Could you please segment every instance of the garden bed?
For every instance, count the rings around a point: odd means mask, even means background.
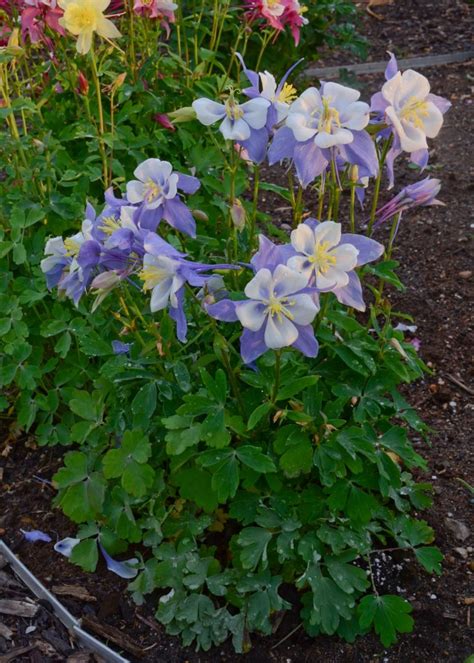
[[[415,448],[428,459],[431,471],[417,478],[432,480],[436,494],[433,507],[423,515],[436,530],[437,544],[445,555],[442,577],[432,577],[416,568],[409,557],[400,553],[380,559],[378,579],[381,589],[400,594],[413,601],[416,626],[413,634],[400,636],[399,642],[386,652],[375,636],[366,636],[351,645],[330,637],[308,638],[299,626],[298,610],[286,613],[272,638],[252,637],[253,648],[244,660],[311,661],[322,657],[332,662],[436,660],[460,662],[473,652],[469,598],[472,602],[472,539],[465,537],[460,522],[468,526],[472,519],[472,496],[458,479],[472,483],[473,467],[471,438],[472,424],[472,368],[469,364],[473,344],[469,297],[472,304],[473,267],[469,242],[472,234],[472,202],[474,163],[467,139],[472,133],[472,101],[466,81],[467,66],[450,66],[437,71],[426,70],[435,91],[454,102],[430,159],[430,174],[435,175],[443,168],[443,187],[440,197],[447,206],[422,209],[403,219],[396,256],[403,257],[400,277],[407,287],[405,293],[390,293],[391,301],[413,316],[418,327],[414,335],[421,341],[420,353],[434,373],[410,387],[406,396],[433,430],[430,449],[422,440],[415,440]],[[240,660],[228,643],[205,655],[182,647],[177,639],[170,638],[152,616],[158,599],[152,594],[143,607],[136,607],[125,592],[126,582],[107,572],[102,562],[95,574],[86,574],[53,551],[51,544],[23,542],[19,529],[38,529],[57,534],[58,538],[74,535],[75,527],[57,510],[51,511],[52,488],[40,479],[49,479],[61,464],[62,448],[37,449],[33,438],[7,433],[2,446],[3,482],[0,494],[0,534],[45,586],[72,585],[84,589],[97,600],[88,602],[63,595],[62,601],[75,616],[120,630],[132,645],[133,653],[122,650],[130,660],[139,660],[138,649],[146,662],[223,661]],[[27,646],[42,635],[41,623],[30,637],[25,631],[32,621],[22,618],[15,620],[0,615],[0,621],[15,629],[14,646]],[[15,660],[65,660],[64,653],[47,655],[34,649]],[[269,213],[283,205],[267,194],[262,206]],[[367,90],[377,89],[381,77],[366,77]],[[0,655],[11,647],[10,643],[0,637]],[[285,209],[272,213],[285,223]],[[292,592],[285,598],[297,601]]]

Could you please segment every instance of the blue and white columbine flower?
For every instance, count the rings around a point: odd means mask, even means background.
[[[173,167],[169,162],[154,158],[146,160],[135,169],[134,174],[137,179],[127,183],[127,198],[130,204],[140,206],[136,218],[142,228],[155,231],[162,218],[174,228],[193,237],[196,235],[196,227],[194,219],[190,210],[181,200],[178,190],[191,195],[196,192],[200,186],[199,180],[194,177],[173,171]]]
[[[310,286],[314,286],[321,292],[333,292],[340,302],[361,311],[365,311],[365,304],[363,300],[361,283],[356,273],[355,268],[379,258],[384,253],[384,247],[379,243],[362,235],[341,232],[341,224],[331,221],[319,223],[314,219],[308,219],[291,233],[291,244],[296,254],[288,259],[287,266],[303,274]]]
[[[381,91],[372,96],[371,105],[371,110],[379,114],[378,121],[385,121],[388,125],[390,130],[382,130],[381,135],[386,138],[392,132],[393,140],[391,148],[387,155],[386,163],[391,188],[394,182],[393,161],[403,151],[409,153],[412,162],[423,168],[428,164],[428,149],[427,138],[433,138],[437,136],[442,126],[444,120],[443,116],[451,106],[450,102],[442,97],[431,93],[428,79],[414,70],[399,71],[397,61],[394,55],[390,53],[390,59],[385,71],[386,82],[383,86]]]
[[[317,291],[313,288],[308,288],[307,278],[284,264],[294,251],[290,245],[277,246],[261,235],[260,240],[260,248],[251,261],[255,276],[247,285],[244,292],[248,299],[237,301],[224,298],[205,307],[210,316],[222,321],[231,322],[239,321],[244,328],[240,343],[241,355],[244,362],[249,363],[254,361],[269,349],[279,349],[285,347],[293,347],[309,357],[316,357],[318,350],[318,344],[311,324],[319,310]]]
[[[219,129],[225,139],[236,141],[247,151],[251,160],[259,163],[265,156],[265,150],[268,140],[268,133],[266,129],[268,114],[271,102],[263,97],[254,98],[242,104],[237,103],[233,95],[230,95],[224,104],[219,103],[206,98],[195,100],[192,105],[198,120],[206,127],[220,121]]]
[[[286,125],[277,131],[269,151],[269,160],[271,165],[285,158],[293,159],[301,185],[306,186],[325,171],[331,160],[337,160],[359,166],[362,175],[376,175],[378,168],[378,163],[374,145],[368,133],[364,130],[369,121],[369,105],[359,100],[360,92],[333,82],[323,83],[319,90],[313,87],[309,88],[297,99],[290,106],[286,120]]]

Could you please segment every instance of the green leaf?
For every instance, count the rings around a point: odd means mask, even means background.
[[[166,450],[169,455],[179,455],[185,451],[189,447],[197,445],[201,438],[202,428],[202,424],[195,424],[186,429],[182,429],[170,431],[165,435],[166,445]]]
[[[364,591],[369,584],[367,577],[366,572],[362,569],[349,563],[346,563],[329,557],[326,561],[329,573],[338,586],[345,592],[351,594],[356,590],[359,591]]]
[[[247,428],[250,432],[259,422],[264,417],[270,412],[273,406],[271,403],[263,403],[256,408],[251,414],[248,420]]]
[[[155,476],[155,472],[151,466],[147,464],[140,464],[134,461],[128,463],[123,473],[121,482],[123,487],[128,493],[137,497],[144,497],[153,484]]]
[[[237,542],[242,548],[240,555],[242,566],[246,569],[254,570],[261,561],[263,568],[266,568],[268,563],[267,552],[268,545],[272,537],[272,533],[265,529],[257,527],[249,527],[243,529],[238,537]]]
[[[313,460],[313,450],[310,441],[307,440],[290,447],[280,458],[280,467],[288,478],[294,478],[298,476],[302,473],[308,473],[311,471]]]
[[[228,497],[235,497],[239,483],[239,478],[240,474],[238,461],[234,453],[230,452],[222,462],[218,466],[212,477],[212,488],[216,491],[220,502],[225,502]]]
[[[271,458],[263,453],[259,448],[249,445],[245,445],[237,448],[236,451],[237,456],[242,463],[247,466],[256,471],[264,474],[270,472],[275,472],[276,468]]]
[[[413,608],[407,601],[396,595],[388,595],[382,596],[374,595],[370,595],[363,598],[358,606],[359,622],[362,628],[366,628],[373,624],[376,632],[379,636],[383,645],[388,647],[395,643],[397,639],[397,632],[402,633],[407,633],[412,631],[414,622],[412,618],[409,614]]]
[[[211,512],[217,508],[218,504],[217,496],[213,489],[211,484],[212,478],[210,473],[204,470],[197,468],[189,468],[181,471],[173,477],[180,490],[180,494],[182,498],[193,501],[207,512]]]
[[[354,600],[351,595],[341,590],[339,586],[330,578],[323,576],[319,565],[313,563],[308,565],[306,572],[298,579],[297,583],[298,587],[304,587],[307,582],[312,590],[312,609],[310,615],[310,623],[319,625],[322,631],[330,635],[336,632],[341,619],[350,619],[352,614],[352,609],[354,605]]]
[[[133,400],[131,405],[131,409],[137,423],[142,423],[142,421],[148,421],[152,416],[155,411],[157,403],[157,390],[154,382],[149,383],[140,388]]]
[[[87,539],[80,542],[72,549],[70,559],[74,563],[81,567],[85,571],[90,572],[94,572],[96,569],[98,561],[98,548],[96,538],[91,539]]]
[[[283,387],[279,390],[277,395],[276,400],[285,400],[290,398],[294,396],[303,390],[307,388],[315,385],[319,380],[319,376],[315,375],[313,376],[306,376],[293,381]]]
[[[415,549],[416,558],[429,573],[435,573],[440,576],[442,571],[441,567],[441,563],[444,557],[438,548],[434,547],[424,547]]]

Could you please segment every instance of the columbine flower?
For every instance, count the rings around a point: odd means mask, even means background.
[[[285,12],[286,4],[285,0],[246,0],[246,4],[248,8],[245,16],[250,23],[256,20],[264,20],[269,26],[278,31],[281,31],[285,28],[280,19]]]
[[[154,312],[168,308],[170,316],[177,324],[177,337],[182,342],[186,342],[187,324],[184,309],[184,287],[187,282],[192,286],[203,287],[210,277],[201,273],[214,269],[233,268],[229,265],[208,265],[189,261],[185,259],[185,254],[181,253],[153,232],[146,236],[144,247],[146,252],[143,259],[143,268],[138,277],[143,281],[143,290],[151,290],[150,310]]]
[[[56,0],[25,0],[26,7],[21,11],[21,26],[23,39],[28,35],[32,43],[43,41],[47,42],[52,48],[52,42],[46,37],[45,30],[46,25],[54,31],[62,35],[66,34],[59,21],[62,15],[62,10],[58,8]]]
[[[296,46],[299,46],[301,28],[309,23],[308,19],[304,15],[308,8],[300,4],[299,0],[286,0],[286,8],[282,20],[283,24],[289,26],[291,32]]]
[[[384,252],[384,248],[380,243],[361,235],[341,233],[341,224],[331,221],[319,223],[314,219],[309,219],[298,226],[291,234],[291,244],[296,254],[288,258],[287,265],[305,276],[310,286],[315,285],[318,290],[324,292],[332,291],[340,302],[362,311],[365,310],[360,280],[354,271],[356,267],[378,259]]]
[[[414,207],[422,206],[441,205],[445,204],[435,198],[441,189],[441,181],[435,178],[426,177],[426,178],[416,183],[409,185],[404,188],[391,200],[377,211],[377,222],[375,227],[385,222],[394,216]]]
[[[290,106],[286,122],[286,126],[277,131],[269,151],[270,165],[287,157],[294,160],[298,176],[302,185],[306,186],[325,170],[332,159],[338,158],[344,162],[358,165],[364,175],[375,175],[378,168],[377,158],[373,142],[365,129],[369,121],[369,107],[366,103],[359,101],[360,93],[356,90],[331,82],[322,84],[320,90],[309,88]]]
[[[315,289],[307,287],[308,283],[306,276],[295,271],[283,264],[293,250],[290,245],[278,246],[260,235],[260,249],[252,260],[252,266],[256,273],[244,290],[248,300],[238,301],[224,299],[206,306],[209,315],[219,320],[230,322],[239,321],[244,328],[240,343],[242,359],[246,363],[251,363],[269,349],[278,349],[291,346],[311,358],[317,355],[318,347],[311,324],[319,310]]]
[[[451,104],[448,100],[430,93],[430,86],[426,77],[412,70],[407,70],[402,74],[398,69],[397,59],[391,54],[385,73],[386,82],[383,86],[381,91],[372,96],[371,105],[371,110],[378,113],[381,119],[388,124],[393,134],[393,143],[386,160],[391,188],[394,182],[393,163],[396,157],[403,151],[410,153],[411,161],[423,168],[427,165],[428,159],[427,138],[433,138],[437,136],[443,124],[443,115],[450,108]],[[386,132],[382,131],[382,136],[386,136]]]
[[[251,85],[243,90],[244,94],[251,99],[260,97],[268,100],[271,105],[268,110],[266,128],[270,134],[276,125],[283,121],[287,117],[291,102],[295,100],[297,96],[296,88],[292,85],[287,83],[287,79],[292,72],[302,61],[302,58],[292,66],[285,74],[278,85],[277,84],[274,76],[268,71],[258,73],[247,68],[241,55],[236,53],[241,63],[243,70]]]
[[[248,153],[251,159],[259,162],[263,146],[264,151],[268,140],[268,134],[265,128],[267,121],[268,111],[271,102],[261,97],[256,98],[239,105],[231,94],[224,105],[206,98],[201,98],[193,102],[192,106],[197,115],[197,119],[205,126],[209,126],[217,122],[221,121],[219,129],[225,139],[237,141]]]
[[[142,228],[155,230],[162,219],[166,220],[172,227],[195,238],[196,230],[195,221],[188,207],[182,202],[178,193],[178,189],[189,194],[195,193],[200,186],[199,180],[194,177],[175,172],[169,162],[156,159],[147,159],[135,169],[134,174],[137,179],[130,181],[127,185],[127,200],[133,204],[140,204],[139,222]]]
[[[58,0],[58,4],[64,11],[64,16],[59,20],[59,24],[74,35],[78,37],[76,45],[77,51],[82,54],[88,53],[92,45],[92,39],[94,32],[107,40],[120,37],[121,34],[112,21],[106,18],[103,13],[110,3],[110,0]]]

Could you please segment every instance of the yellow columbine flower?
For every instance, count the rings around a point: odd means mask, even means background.
[[[106,39],[112,39],[122,36],[112,21],[106,18],[103,13],[110,3],[110,0],[59,0],[58,4],[64,11],[64,15],[59,21],[60,25],[74,35],[78,37],[76,45],[77,51],[82,54],[88,53],[92,45],[92,38],[94,32]]]

